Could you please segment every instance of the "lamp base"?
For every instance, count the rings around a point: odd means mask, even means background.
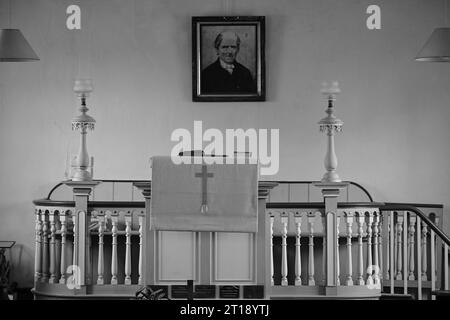
[[[330,171],[325,173],[321,181],[323,183],[329,183],[338,182],[342,182],[338,175],[335,171]]]
[[[71,180],[74,181],[91,181],[92,179],[90,172],[88,170],[80,168],[77,168]]]

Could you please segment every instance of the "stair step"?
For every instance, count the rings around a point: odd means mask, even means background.
[[[386,293],[382,293],[380,297],[380,300],[414,300],[413,296],[409,294],[396,294]]]

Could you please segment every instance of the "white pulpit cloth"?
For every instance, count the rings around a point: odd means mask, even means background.
[[[193,156],[191,164],[174,164],[170,156],[154,156],[152,160],[151,213],[151,229],[156,230],[238,232],[257,232],[258,164],[206,164],[203,157],[200,164],[195,164]]]

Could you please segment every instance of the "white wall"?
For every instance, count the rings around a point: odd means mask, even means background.
[[[443,0],[341,0],[223,0],[97,0],[93,1],[45,0],[14,0],[13,5],[13,27],[19,27],[42,59],[37,63],[0,63],[0,240],[17,240],[14,252],[14,278],[23,286],[32,284],[34,251],[34,221],[32,200],[46,195],[52,186],[63,179],[67,152],[77,153],[78,135],[71,131],[70,119],[76,114],[78,102],[72,91],[73,79],[78,76],[93,78],[95,89],[88,103],[97,122],[96,130],[88,135],[88,150],[95,158],[96,178],[150,179],[149,156],[169,154],[174,144],[170,140],[171,131],[181,127],[192,129],[194,120],[203,120],[205,128],[280,128],[280,172],[271,179],[300,180],[319,180],[324,172],[325,136],[318,131],[317,121],[325,115],[325,102],[319,91],[323,81],[339,80],[342,91],[336,104],[336,114],[345,122],[344,131],[336,139],[340,178],[360,182],[380,201],[442,203],[449,207],[450,181],[450,125],[450,64],[415,63],[414,57],[434,28],[444,23]],[[191,97],[191,17],[206,15],[266,15],[267,102],[246,103],[193,103]],[[70,31],[65,28],[66,9],[69,4],[80,4],[82,11],[82,31]],[[379,4],[382,11],[382,30],[370,31],[365,27],[366,9],[369,4]],[[0,0],[0,27],[7,27],[8,1]]]

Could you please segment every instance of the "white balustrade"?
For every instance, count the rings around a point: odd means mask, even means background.
[[[50,233],[49,258],[49,270],[50,274],[49,283],[56,283],[57,279],[56,278],[56,250],[55,245],[56,241],[55,236],[56,231],[55,224],[55,212],[56,211],[52,210],[49,213]]]
[[[60,270],[60,276],[61,274],[59,281],[60,284],[65,284],[66,282],[66,275],[65,277],[66,269],[66,255],[67,229],[67,215],[68,211],[64,210],[60,210],[60,216],[61,230],[60,228],[61,236],[61,249]]]
[[[111,284],[113,285],[117,285],[118,283],[117,273],[118,271],[118,254],[117,256],[118,244],[117,240],[118,234],[118,218],[119,214],[116,210],[111,214],[112,226],[112,251],[111,272]]]
[[[422,224],[422,231],[421,229],[422,235],[421,241],[422,255],[422,262],[421,260],[422,266],[422,271],[421,278],[424,282],[428,280],[427,273],[427,267],[428,263],[427,256],[427,242],[428,228],[426,222],[423,221]]]
[[[98,227],[98,259],[97,274],[98,272],[97,280],[97,284],[102,285],[104,284],[104,234],[105,228],[106,222],[105,224],[106,218],[105,214],[102,210],[97,214],[98,222],[99,220]]]
[[[314,233],[315,213],[309,213],[307,218],[308,222],[309,230],[309,245],[308,266],[308,286],[315,286],[315,280],[314,275],[315,277],[314,268]]]
[[[143,240],[144,224],[145,214],[143,210],[139,214],[139,260],[138,271],[139,273],[138,284],[141,285],[143,284],[143,265],[144,253]]]
[[[397,265],[395,279],[398,280],[402,280],[402,257],[403,259],[402,252],[402,245],[403,223],[403,213],[398,212],[397,216],[396,227],[396,267]]]
[[[35,209],[35,273],[34,278],[35,276],[35,282],[36,282],[40,281],[42,274],[42,263],[41,259],[42,253],[42,223],[40,217],[41,212],[37,209]]]
[[[287,261],[287,231],[289,219],[288,213],[284,212],[282,212],[281,217],[281,230],[282,242],[281,247],[282,251],[281,278],[281,284],[282,286],[286,286],[288,285],[287,274],[288,270]]]
[[[367,212],[367,216],[366,220],[367,226],[367,265],[366,280],[366,284],[368,285],[372,285],[374,284],[373,277],[373,272],[372,249],[372,236],[373,220],[373,216],[372,212]]]
[[[345,217],[347,236],[347,268],[348,270],[346,280],[345,282],[346,286],[353,286],[352,271],[352,232],[353,216],[354,216],[352,212],[347,212],[345,213]]]
[[[336,276],[337,274],[336,283],[338,287],[340,284],[340,265],[339,242],[339,231],[340,217],[336,212],[336,248],[337,246],[336,253]]]
[[[415,267],[414,250],[415,244],[414,239],[415,233],[415,229],[416,217],[411,215],[410,215],[409,219],[408,236],[409,236],[408,247],[409,258],[408,261],[409,269],[408,280],[415,280],[415,273],[414,275]]]
[[[296,241],[295,248],[296,246],[295,255],[295,286],[299,286],[302,285],[301,272],[301,224],[302,216],[300,212],[295,212],[295,218],[294,218],[296,229],[295,227],[296,233]]]
[[[379,229],[380,215],[378,212],[374,212],[373,221],[373,235],[374,243],[373,254],[374,258],[373,260],[374,268],[373,279],[376,286],[378,286],[381,284],[380,279],[380,266],[381,264],[379,260],[379,247],[381,247],[379,243]]]
[[[48,282],[49,278],[49,241],[48,237],[49,233],[48,222],[48,218],[47,211],[42,210],[41,215],[41,219],[43,228],[42,229],[43,244],[42,261],[42,274],[41,281],[44,282]]]
[[[125,219],[126,229],[125,228],[126,236],[126,241],[125,246],[126,244],[125,261],[125,279],[124,283],[127,285],[131,285],[131,231],[132,213],[131,211],[127,211],[125,215]]]
[[[363,229],[365,216],[364,212],[359,212],[357,213],[358,233],[358,273],[357,284],[360,285],[365,285],[365,282],[363,278],[364,267],[363,252]]]

